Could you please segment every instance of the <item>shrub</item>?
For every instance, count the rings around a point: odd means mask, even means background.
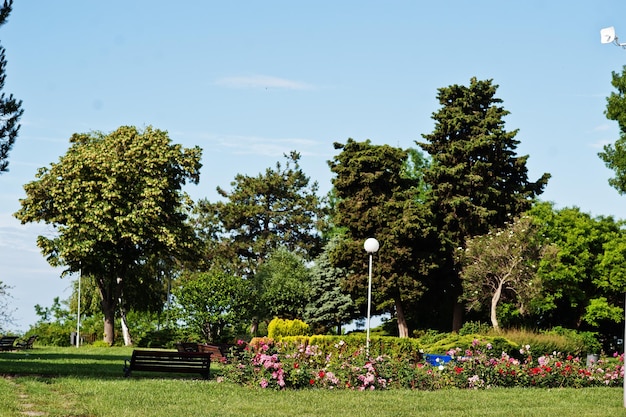
[[[297,319],[293,320],[274,318],[268,325],[268,337],[272,339],[278,339],[282,337],[289,336],[302,336],[307,335],[309,328],[307,324],[302,321]]]
[[[137,347],[149,347],[170,348],[174,348],[177,343],[185,338],[183,334],[176,329],[167,328],[169,329],[165,329],[146,332],[144,336],[137,342]]]
[[[548,388],[567,387],[622,386],[624,356],[615,354],[616,360],[609,361],[601,360],[589,367],[577,357],[556,353],[548,355],[535,355],[531,345],[523,346],[518,352],[523,359],[517,359],[495,349],[491,343],[473,339],[469,349],[454,348],[446,353],[452,357],[452,361],[432,366],[424,362],[415,363],[384,355],[372,356],[367,354],[363,346],[356,348],[343,340],[334,343],[332,352],[327,345],[326,351],[316,344],[292,344],[284,341],[275,343],[270,339],[255,339],[256,345],[245,346],[243,353],[224,367],[224,379],[242,384],[264,388],[282,389],[293,388],[313,388],[370,390],[394,388],[427,389],[457,388],[480,389],[495,387],[544,387]]]
[[[504,352],[510,355],[514,355],[519,349],[519,344],[502,336],[494,336],[470,334],[463,335],[451,333],[436,339],[432,344],[424,343],[423,339],[420,339],[424,352],[439,354],[458,348],[464,350],[471,349],[475,343],[475,340],[480,340],[484,343],[490,345],[493,350],[501,353]]]

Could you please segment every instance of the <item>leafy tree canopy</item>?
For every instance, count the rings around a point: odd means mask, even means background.
[[[235,269],[253,275],[258,265],[264,261],[273,250],[283,247],[298,254],[308,260],[312,259],[321,250],[324,213],[317,191],[317,183],[312,183],[299,166],[300,155],[295,151],[286,156],[286,164],[277,163],[274,169],[267,169],[264,174],[260,174],[254,177],[238,174],[232,184],[232,191],[227,191],[220,187],[216,190],[226,200],[213,203],[203,200],[199,202],[196,210],[198,214],[197,220],[198,230],[207,245],[207,256],[222,263],[230,262],[239,266]]]
[[[26,198],[20,200],[22,208],[14,215],[23,222],[43,222],[51,225],[57,230],[53,237],[39,236],[37,244],[52,266],[66,266],[66,272],[79,272],[94,277],[100,293],[105,320],[105,341],[112,343],[115,311],[124,288],[126,300],[130,299],[130,305],[141,305],[141,298],[162,287],[158,274],[145,273],[148,268],[154,269],[154,262],[170,262],[187,259],[195,253],[195,242],[193,230],[186,222],[186,211],[193,203],[181,187],[188,181],[198,182],[201,151],[198,147],[187,149],[171,144],[166,132],[149,127],[142,131],[132,127],[121,127],[110,134],[99,133],[75,134],[70,138],[71,147],[58,163],[39,169],[36,180],[25,185]]]

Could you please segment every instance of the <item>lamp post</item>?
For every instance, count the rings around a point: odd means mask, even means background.
[[[78,294],[77,315],[77,320],[76,339],[75,343],[77,348],[79,348],[80,344],[80,330],[81,298],[81,288],[82,268],[79,273],[78,284]]]
[[[613,26],[601,29],[600,33],[601,37],[601,44],[608,44],[612,43],[625,49],[626,49],[626,43],[620,43],[616,34],[615,30]],[[625,295],[625,301],[624,310],[625,316],[624,327],[623,346],[623,354],[624,359],[622,363],[623,381],[623,405],[626,409],[626,293]]]
[[[366,353],[369,358],[370,331],[371,305],[372,269],[372,262],[373,254],[378,251],[379,247],[379,242],[374,238],[368,238],[364,243],[364,248],[369,255],[369,267],[368,290],[368,302],[367,313],[366,348]]]

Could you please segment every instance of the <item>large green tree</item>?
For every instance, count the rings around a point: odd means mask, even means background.
[[[256,319],[269,322],[272,318],[291,319],[302,319],[311,295],[311,274],[305,263],[304,259],[296,253],[292,252],[285,248],[281,247],[271,253],[265,262],[260,265],[254,277],[254,281],[257,293],[256,310]]]
[[[360,142],[349,139],[345,144],[335,143],[335,149],[341,150],[328,165],[335,176],[332,181],[337,200],[332,219],[334,226],[344,231],[338,245],[331,253],[331,260],[335,266],[346,268],[350,272],[343,284],[361,308],[365,306],[368,280],[368,257],[362,245],[367,238],[374,237],[380,242],[380,248],[376,255],[372,286],[374,311],[378,313],[390,312],[397,321],[399,335],[406,338],[409,332],[405,312],[405,305],[420,298],[423,290],[422,279],[430,267],[429,255],[434,242],[429,239],[431,230],[428,218],[429,214],[418,198],[420,181],[411,175],[406,175],[407,151],[387,145],[373,145],[370,141]]]
[[[221,342],[226,341],[241,328],[250,315],[252,305],[250,296],[253,290],[249,283],[241,278],[217,269],[206,272],[185,273],[177,281],[173,291],[178,319],[190,326],[196,332],[201,335],[205,342]]]
[[[94,277],[100,294],[104,323],[104,340],[109,343],[114,342],[114,319],[122,298],[132,306],[140,306],[148,295],[163,288],[160,275],[145,273],[155,269],[154,263],[184,260],[193,255],[195,246],[194,230],[188,225],[186,211],[193,203],[182,188],[188,180],[195,183],[199,178],[201,150],[197,147],[188,149],[172,144],[167,132],[149,127],[141,131],[133,127],[121,127],[108,135],[98,132],[72,135],[67,153],[49,167],[40,168],[35,180],[25,185],[26,198],[20,200],[22,208],[14,215],[23,222],[42,222],[53,225],[56,232],[54,237],[39,236],[37,243],[51,265],[65,267],[67,272],[81,272]]]
[[[448,301],[454,306],[453,329],[458,330],[462,323],[462,306],[457,300],[462,291],[458,274],[459,268],[454,259],[454,251],[459,247],[464,247],[466,238],[487,233],[491,228],[500,227],[531,207],[534,197],[542,193],[550,174],[545,174],[534,183],[528,180],[526,163],[528,156],[517,156],[516,151],[519,141],[515,138],[518,132],[505,130],[504,117],[509,113],[499,104],[503,101],[495,96],[497,87],[490,79],[482,81],[472,78],[469,86],[453,85],[438,90],[437,98],[441,108],[431,116],[435,122],[434,132],[422,135],[426,142],[417,142],[432,158],[431,165],[425,170],[424,178],[429,187],[429,202],[444,248],[441,273],[434,294],[449,294]]]
[[[231,192],[218,186],[217,191],[225,199],[214,203],[204,200],[199,201],[197,208],[197,229],[206,244],[206,257],[221,264],[231,263],[239,273],[253,275],[259,265],[274,251],[281,247],[299,254],[309,261],[320,252],[322,245],[321,230],[323,226],[324,212],[320,199],[317,195],[318,185],[305,174],[299,164],[300,155],[296,152],[285,155],[286,161],[284,165],[278,162],[274,169],[268,168],[265,173],[252,176],[238,174],[232,184]]]
[[[11,93],[8,97],[3,93],[0,96],[0,173],[4,172],[8,170],[8,155],[17,137],[20,128],[19,121],[23,113],[22,102],[15,99]],[[4,47],[0,46],[0,91],[4,90],[6,75],[6,66],[7,64]],[[12,10],[13,0],[5,0],[3,4],[0,8],[0,26],[4,25],[7,21],[8,17]]]
[[[609,184],[616,189],[621,194],[626,194],[626,67],[625,65],[621,73],[612,72],[612,86],[616,89],[607,99],[607,104],[605,114],[607,118],[618,122],[620,137],[612,144],[605,145],[603,151],[598,154],[600,158],[604,161],[607,167],[615,172],[615,177],[608,180]]]
[[[541,311],[540,320],[543,327],[559,325],[571,328],[579,328],[590,327],[596,329],[601,325],[622,320],[622,295],[626,287],[626,279],[624,273],[626,269],[626,233],[623,228],[624,222],[616,221],[611,217],[593,217],[577,208],[563,208],[556,211],[551,203],[540,203],[535,205],[529,213],[539,227],[539,233],[545,241],[557,248],[556,257],[548,261],[544,260],[540,263],[538,274],[542,281],[543,294],[536,306]]]

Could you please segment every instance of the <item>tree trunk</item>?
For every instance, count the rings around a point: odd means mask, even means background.
[[[499,325],[497,317],[497,306],[501,297],[503,285],[504,285],[505,281],[501,280],[498,284],[497,288],[492,296],[491,303],[490,316],[492,325],[495,330],[499,330]]]
[[[115,303],[102,299],[102,309],[104,317],[104,341],[111,346],[114,342],[114,334],[115,312],[116,307]]]
[[[132,340],[127,321],[126,313],[124,307],[120,308],[121,323],[124,341],[125,346],[132,346],[133,343]]]
[[[458,333],[463,325],[463,320],[464,306],[460,301],[455,301],[453,307],[452,330],[454,332]]]
[[[399,337],[404,338],[408,337],[408,328],[406,320],[403,309],[402,303],[399,295],[395,300],[395,304],[397,324],[398,325]]]

